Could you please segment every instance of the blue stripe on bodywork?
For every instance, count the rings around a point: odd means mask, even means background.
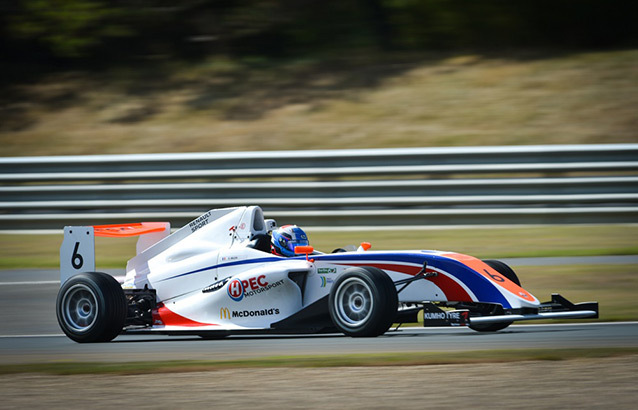
[[[357,261],[361,262],[365,261],[382,263],[401,262],[414,264],[418,266],[422,266],[423,262],[427,262],[428,266],[442,270],[454,277],[470,289],[480,302],[499,303],[505,308],[511,308],[511,305],[499,290],[496,285],[479,273],[476,272],[471,268],[459,261],[443,256],[426,252],[420,253],[414,253],[386,253],[364,254],[335,254],[315,256],[315,260],[342,262],[353,261]]]
[[[213,269],[239,265],[261,263],[266,262],[270,262],[284,260],[280,257],[269,257],[267,258],[260,258],[256,259],[246,260],[224,263],[203,268],[180,274],[159,280],[157,281],[160,282],[181,277],[189,275],[194,274]]]

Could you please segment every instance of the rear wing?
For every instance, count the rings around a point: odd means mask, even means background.
[[[108,225],[84,226],[68,226],[64,228],[64,239],[60,249],[60,266],[61,284],[65,283],[69,278],[79,273],[95,271],[95,236],[108,237],[126,237],[139,236],[136,247],[137,255],[170,234],[170,222],[144,222],[139,223]]]

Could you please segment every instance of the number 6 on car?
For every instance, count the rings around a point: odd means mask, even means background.
[[[90,226],[88,227],[65,227],[64,232],[64,239],[60,251],[61,282],[63,283],[70,277],[78,273],[95,271],[94,228]]]
[[[372,337],[382,335],[395,323],[417,322],[417,314],[423,310],[424,326],[468,326],[473,330],[487,332],[500,330],[519,320],[598,317],[598,302],[572,303],[558,294],[553,294],[550,301],[543,303],[523,288],[515,272],[501,261],[479,259],[453,252],[428,250],[388,251],[370,251],[370,244],[349,252],[341,248],[330,254],[315,251],[312,246],[290,247],[291,258],[271,253],[271,231],[277,226],[273,220],[265,220],[259,206],[213,209],[171,234],[169,223],[153,222],[64,228],[65,237],[60,250],[61,286],[55,305],[59,325],[68,337],[78,342],[103,342],[111,340],[121,333],[191,334],[211,339],[238,333],[298,333],[341,332],[352,337]],[[119,283],[112,276],[95,271],[94,236],[124,237],[139,236],[136,249],[137,255],[127,262],[125,278]]]

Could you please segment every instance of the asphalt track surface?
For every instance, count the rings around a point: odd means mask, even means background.
[[[536,348],[638,347],[638,322],[612,323],[578,323],[543,325],[513,325],[499,333],[479,333],[466,328],[402,328],[377,338],[355,339],[336,334],[324,335],[285,335],[233,336],[220,340],[205,340],[192,336],[120,335],[112,343],[94,344],[77,344],[64,336],[58,326],[54,310],[55,300],[59,286],[58,272],[51,270],[7,270],[0,273],[0,364],[29,363],[47,363],[71,361],[99,362],[165,360],[225,360],[287,355],[316,355],[401,352],[448,351]],[[591,263],[636,263],[637,257],[614,257],[613,262],[607,258],[587,261]],[[528,264],[544,264],[542,260],[530,260]],[[524,265],[523,261],[509,261],[513,265]],[[552,260],[551,265],[562,261]]]

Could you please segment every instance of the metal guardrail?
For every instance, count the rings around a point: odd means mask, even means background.
[[[145,220],[168,220],[175,226],[180,226],[210,208],[252,204],[261,205],[268,217],[277,218],[279,222],[318,226],[373,225],[421,225],[638,222],[638,144],[385,149],[220,153],[0,158],[0,222],[4,229],[58,229],[67,224],[89,224]]]
[[[0,182],[50,181],[163,180],[227,179],[232,178],[307,178],[353,176],[386,176],[506,173],[631,171],[638,168],[638,144],[605,144],[601,145],[579,145],[431,148],[294,151],[286,151],[173,154],[156,154],[0,158]]]

